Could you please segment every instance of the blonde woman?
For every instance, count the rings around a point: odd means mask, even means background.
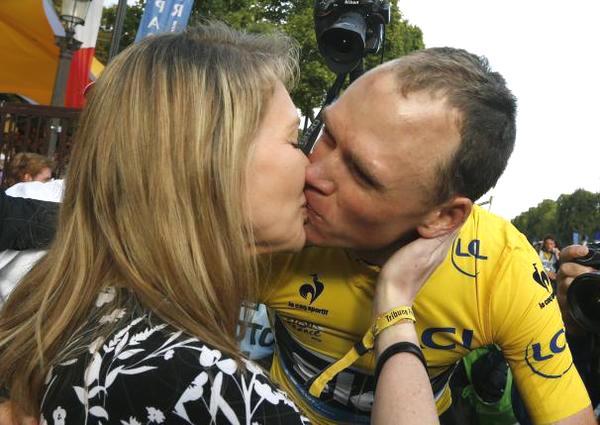
[[[290,424],[307,422],[286,395],[275,388],[260,369],[239,356],[235,334],[241,300],[254,298],[257,279],[256,252],[300,249],[304,243],[305,201],[303,191],[306,158],[297,147],[298,116],[284,85],[292,82],[296,69],[295,49],[286,38],[242,34],[213,23],[181,34],[152,37],[125,51],[108,66],[92,90],[80,124],[77,145],[71,159],[56,238],[49,251],[16,288],[0,315],[0,388],[6,388],[19,414],[41,415],[41,423],[57,424],[74,423],[264,423],[272,419]]]
[[[81,121],[76,148],[72,155],[56,238],[46,255],[18,285],[0,314],[0,387],[13,402],[0,405],[0,424],[26,416],[40,417],[41,424],[241,423],[309,423],[287,396],[276,388],[261,369],[241,357],[235,338],[240,302],[257,298],[257,254],[300,249],[304,245],[306,212],[303,189],[307,160],[296,146],[298,117],[284,85],[292,81],[296,70],[295,49],[286,38],[241,34],[219,24],[210,24],[181,34],[153,37],[125,51],[107,68],[92,91]],[[383,355],[372,420],[377,424],[437,424],[432,394],[424,367],[416,353],[396,352],[392,357]],[[387,312],[394,307],[411,304],[419,288],[447,253],[451,238],[444,240],[420,240],[406,246],[385,266],[375,299],[374,315]],[[377,337],[375,349],[378,355],[397,342],[417,342],[413,323],[400,322]]]

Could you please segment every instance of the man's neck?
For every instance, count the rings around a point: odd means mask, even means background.
[[[382,266],[386,263],[389,258],[401,248],[407,244],[415,240],[419,237],[417,232],[415,231],[402,237],[391,244],[383,248],[375,250],[361,250],[353,249],[349,250],[352,256],[365,262],[371,265]]]

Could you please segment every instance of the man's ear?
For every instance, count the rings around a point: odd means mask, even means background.
[[[436,207],[430,212],[426,216],[422,222],[417,228],[419,235],[424,238],[434,238],[448,234],[459,228],[466,220],[470,214],[472,209],[473,203],[470,199],[462,196],[455,196],[448,201]]]

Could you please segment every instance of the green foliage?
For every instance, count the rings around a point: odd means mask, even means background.
[[[590,192],[580,189],[569,195],[561,195],[557,201],[557,233],[560,240],[563,241],[571,242],[573,232],[578,232],[581,238],[588,237],[593,237],[594,233],[600,230],[600,194]]]
[[[99,61],[105,64],[108,62],[109,51],[114,27],[116,19],[117,8],[117,4],[107,8],[104,8],[96,48],[96,56]],[[128,5],[124,20],[122,33],[119,48],[119,52],[134,42],[135,38],[143,12],[144,4],[143,0],[138,0],[134,5]]]
[[[320,106],[328,89],[336,77],[325,65],[318,51],[314,30],[313,15],[314,0],[196,0],[193,9],[189,24],[193,25],[207,19],[223,21],[233,27],[254,32],[267,32],[280,31],[290,36],[297,41],[300,48],[300,64],[301,74],[297,85],[290,95],[304,116],[312,120],[314,109]],[[411,25],[403,18],[395,2],[392,2],[392,22],[386,28],[385,52],[384,56],[385,60],[396,58],[410,52],[424,47],[422,33],[418,27]],[[104,9],[101,28],[97,45],[97,56],[103,63],[107,61],[111,35],[116,13],[116,5]],[[133,42],[143,11],[143,0],[137,0],[136,4],[128,7],[120,47],[120,51]],[[379,63],[380,57],[372,55],[366,59],[365,69],[370,69]]]
[[[571,244],[573,232],[578,232],[581,238],[588,237],[593,238],[594,234],[600,230],[600,193],[593,193],[580,189],[571,194],[563,194],[556,201],[550,200],[545,200],[537,206],[532,208],[513,219],[512,223],[532,241],[541,240],[546,234],[553,234],[562,245]]]
[[[300,51],[300,78],[296,88],[292,91],[291,95],[294,102],[300,110],[303,116],[308,117],[311,121],[314,117],[313,109],[319,107],[328,89],[333,83],[335,76],[325,65],[317,47],[313,17],[313,6],[311,1],[299,1],[288,16],[287,21],[283,22],[280,28],[299,43]]]
[[[391,16],[391,20],[390,24],[386,26],[385,42],[384,61],[395,59],[416,50],[423,49],[424,45],[422,31],[417,27],[411,24],[403,18],[396,2],[392,2]],[[371,55],[365,58],[365,69],[370,69],[376,66],[380,63],[380,54],[376,55]]]
[[[526,235],[530,241],[534,242],[541,239],[548,234],[556,234],[556,213],[557,205],[555,201],[547,199],[536,206],[531,208],[514,219],[512,221],[513,225]]]

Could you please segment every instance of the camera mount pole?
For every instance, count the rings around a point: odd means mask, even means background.
[[[299,142],[299,147],[305,155],[309,156],[315,147],[317,138],[323,126],[322,113],[324,108],[331,103],[338,97],[347,75],[347,73],[341,73],[343,74],[338,74],[336,80],[328,91],[324,102],[320,110],[315,119],[310,126],[302,136]]]
[[[352,83],[364,73],[364,59],[361,58],[359,62],[355,68],[349,73],[349,83]]]

